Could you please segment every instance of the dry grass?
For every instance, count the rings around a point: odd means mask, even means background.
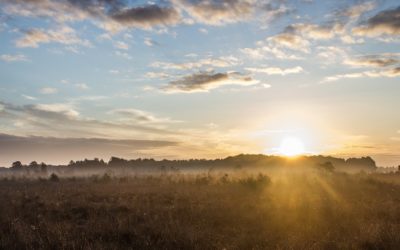
[[[0,180],[0,249],[397,249],[400,245],[400,186],[394,182],[389,183],[382,181],[386,176],[352,175],[310,172],[293,174],[287,173],[270,174],[271,179],[266,176],[192,175],[115,178],[79,178],[44,180]],[[390,180],[399,179],[400,175],[387,175]]]

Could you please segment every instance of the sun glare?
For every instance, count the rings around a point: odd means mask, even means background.
[[[305,151],[304,145],[300,139],[293,137],[287,137],[282,140],[279,151],[280,154],[291,157],[303,154]]]

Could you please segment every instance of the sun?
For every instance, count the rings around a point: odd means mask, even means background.
[[[295,137],[287,137],[282,140],[279,150],[279,153],[283,155],[291,157],[300,155],[305,153],[305,150],[304,145],[302,142],[302,141]]]

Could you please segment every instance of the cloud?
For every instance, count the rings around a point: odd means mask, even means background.
[[[116,114],[131,118],[138,121],[144,122],[148,122],[155,121],[156,119],[153,115],[147,112],[140,110],[130,108],[132,109],[115,109],[109,112],[110,113],[112,114]]]
[[[357,27],[353,28],[353,33],[360,36],[364,36],[375,37],[386,34],[387,35],[400,35],[400,5],[399,7],[382,11],[370,18],[363,24]]]
[[[343,34],[340,38],[343,43],[348,44],[362,44],[366,41],[364,39],[360,38],[356,38],[348,34]]]
[[[68,26],[63,26],[56,29],[46,31],[41,29],[32,29],[25,31],[23,37],[16,41],[16,46],[19,47],[34,47],[34,48],[38,47],[40,43],[49,43],[53,42],[60,43],[66,45],[79,45],[89,47],[92,45],[88,40],[83,40],[78,37],[74,29]]]
[[[305,53],[309,53],[310,49],[310,42],[306,39],[299,35],[290,32],[286,32],[267,38],[267,41],[273,42],[271,47],[278,47],[285,48],[293,50],[297,50]]]
[[[58,114],[64,116],[69,119],[77,118],[79,116],[79,112],[75,110],[70,106],[72,105],[64,104],[39,104],[35,105],[27,106],[31,112],[41,112],[51,114]]]
[[[340,74],[332,76],[325,77],[323,81],[321,82],[330,82],[337,81],[341,79],[352,78],[360,78],[365,76],[364,72],[360,72],[362,73],[356,73]]]
[[[37,100],[37,98],[35,97],[23,94],[21,96],[29,100]]]
[[[73,103],[30,104],[21,106],[3,102],[0,101],[0,104],[3,108],[1,119],[3,119],[3,124],[14,123],[22,124],[24,127],[8,127],[8,131],[13,133],[38,134],[45,136],[57,136],[62,132],[63,136],[68,137],[80,137],[83,135],[86,137],[125,138],[148,139],[155,136],[165,138],[181,134],[176,131],[170,131],[162,127],[162,119],[158,119],[158,123],[142,123],[132,122],[132,119],[124,119],[117,121],[106,119],[104,121],[91,118],[85,117],[78,111]]]
[[[391,78],[400,76],[400,67],[396,67],[394,68],[382,70],[374,70],[359,72],[354,73],[340,74],[332,76],[325,77],[321,82],[322,83],[332,82],[337,81],[343,79],[365,78],[371,78],[386,77]]]
[[[218,0],[200,1],[178,0],[173,0],[173,3],[179,8],[185,11],[198,22],[210,25],[221,25],[229,23],[233,23],[245,20],[251,17],[255,10],[255,1],[249,0]]]
[[[344,49],[336,46],[319,46],[315,49],[317,49],[317,56],[323,59],[322,63],[335,63],[342,62],[348,58],[348,54],[347,50]]]
[[[396,55],[390,54],[386,55],[384,54],[382,55],[371,55],[361,56],[356,58],[348,59],[344,62],[345,64],[357,67],[385,67],[394,65],[400,63],[400,59]]]
[[[46,104],[52,106],[24,105],[16,105],[0,101],[0,121],[4,128],[0,137],[0,164],[9,164],[13,161],[18,160],[28,162],[33,160],[57,163],[61,161],[67,162],[71,159],[93,158],[97,157],[106,159],[112,155],[127,158],[145,157],[170,158],[180,158],[195,154],[199,157],[218,157],[229,154],[247,151],[248,145],[238,144],[237,142],[242,135],[241,131],[230,129],[208,129],[206,134],[203,129],[189,128],[182,129],[176,121],[167,120],[162,122],[164,118],[160,118],[148,112],[139,110],[156,118],[156,122],[138,122],[131,117],[139,114],[135,111],[128,109],[117,111],[114,115],[123,119],[116,120],[108,115],[103,121],[83,116],[84,112],[74,116],[68,115],[68,109],[78,112],[75,105],[66,103]],[[161,128],[164,123],[168,128]],[[2,143],[9,145],[4,148]],[[14,141],[21,141],[16,145]]]
[[[110,17],[115,23],[110,23],[105,25],[106,29],[114,30],[120,28],[120,26],[131,28],[135,28],[150,29],[155,26],[167,26],[174,25],[180,22],[181,17],[178,11],[173,8],[169,7],[161,7],[157,5],[153,4],[154,5],[149,5],[122,9],[111,14]]]
[[[22,16],[32,18],[41,18],[46,17],[56,21],[58,23],[72,22],[89,20],[96,25],[108,31],[116,32],[126,28],[133,28],[150,29],[156,26],[164,26],[175,25],[181,21],[180,13],[174,8],[170,6],[161,6],[154,4],[148,4],[140,6],[128,6],[129,1],[111,0],[88,0],[84,1],[70,0],[61,1],[53,0],[2,0],[5,4],[5,14],[13,16]]]
[[[28,61],[28,59],[25,55],[21,54],[9,55],[11,54],[4,54],[0,56],[0,59],[7,62],[11,62],[24,61]]]
[[[389,77],[399,77],[400,75],[400,67],[395,67],[397,68],[390,69],[385,71],[384,74],[385,74]]]
[[[260,47],[252,48],[246,48],[240,49],[240,53],[241,52],[250,58],[255,60],[259,60],[264,59],[270,57],[274,57],[278,59],[287,60],[298,60],[303,59],[303,58],[293,53],[293,51],[287,51],[287,49],[282,48],[279,44],[277,45],[272,42],[268,41],[266,45],[264,42],[259,42]]]
[[[343,16],[348,17],[354,20],[354,19],[358,19],[360,16],[366,12],[373,10],[376,6],[376,3],[373,1],[367,1],[369,2],[365,2],[358,4],[354,5],[345,9],[346,10],[341,10],[338,14],[339,16]]]
[[[333,38],[335,35],[343,33],[343,25],[337,23],[326,25],[307,24],[305,23],[296,23],[298,24],[293,24],[286,27],[285,32],[286,33],[292,33],[301,35],[311,39],[320,40],[324,40]]]
[[[204,34],[208,34],[208,30],[204,28],[199,28],[198,31]]]
[[[102,158],[106,160],[113,156],[117,156],[127,158],[131,158],[140,157],[138,150],[147,150],[175,146],[180,144],[174,141],[160,140],[138,140],[94,138],[69,138],[55,137],[33,136],[19,136],[7,134],[0,134],[0,156],[1,160],[0,164],[5,165],[9,165],[14,161],[19,160],[25,163],[35,160],[50,163],[68,163],[70,159],[79,160],[89,158]]]
[[[206,1],[192,0],[178,0],[162,1],[157,3],[151,2],[139,4],[134,1],[114,0],[87,0],[83,1],[71,0],[60,1],[56,0],[3,0],[5,13],[10,16],[21,16],[31,18],[47,18],[59,23],[83,21],[89,20],[94,24],[103,29],[114,33],[127,28],[136,28],[149,30],[155,27],[159,27],[163,28],[180,24],[192,25],[196,21],[199,23],[211,25],[221,25],[256,19],[264,23],[290,13],[290,9],[287,8],[282,1],[277,2],[271,1],[245,0],[210,0]]]
[[[78,21],[83,20],[91,16],[90,11],[84,8],[80,8],[78,5],[79,2],[83,5],[83,2],[89,3],[90,2],[94,3],[95,1],[76,1],[72,0],[68,1],[41,0],[3,0],[2,3],[7,3],[4,7],[4,13],[9,15],[13,15],[27,17],[31,18],[42,17],[47,17],[55,20],[58,22],[63,22]],[[92,13],[94,11],[94,7],[90,9],[92,9]]]
[[[40,89],[39,93],[40,92],[42,94],[53,94],[58,93],[58,89],[49,87],[47,87]]]
[[[159,43],[155,41],[150,38],[145,38],[144,40],[144,44],[147,46],[151,47],[155,46],[159,46],[160,45]]]
[[[127,108],[123,109],[115,109],[108,112],[110,114],[116,115],[122,117],[123,120],[139,122],[140,123],[167,123],[176,122],[178,121],[174,121],[169,118],[161,118],[149,112],[137,109],[130,108]]]
[[[296,67],[283,69],[278,67],[274,67],[258,68],[246,68],[246,70],[255,73],[263,73],[269,75],[281,75],[283,76],[289,74],[295,74],[299,73],[304,72],[303,68],[299,66]]]
[[[145,75],[146,78],[150,78],[152,79],[156,78],[161,79],[165,79],[170,77],[170,75],[164,72],[147,72]]]
[[[131,58],[133,57],[128,54],[128,53],[117,51],[115,51],[115,55],[122,58],[129,60],[133,59]]]
[[[115,41],[114,43],[114,47],[118,49],[127,50],[129,49],[129,45],[122,41]]]
[[[284,1],[271,1],[260,4],[258,4],[262,6],[255,7],[260,10],[261,10],[261,15],[260,20],[264,23],[269,23],[274,20],[279,18],[280,17],[287,15],[293,12],[293,10],[284,5]]]
[[[221,68],[234,66],[239,64],[239,60],[235,57],[231,56],[227,56],[225,57],[211,58],[207,58],[192,62],[176,63],[163,62],[159,62],[157,61],[151,64],[150,66],[156,68],[161,68],[167,70],[189,70],[194,68],[211,67],[217,67]]]
[[[82,96],[71,98],[68,99],[72,102],[91,101],[91,102],[93,101],[97,101],[104,100],[110,98],[109,96],[93,95],[95,96]]]
[[[90,88],[89,87],[86,83],[78,83],[74,85],[76,86],[74,87],[76,87],[82,90],[86,90]]]
[[[222,73],[206,72],[197,73],[185,76],[178,80],[172,81],[166,86],[161,89],[167,92],[171,93],[178,92],[188,92],[186,93],[195,92],[203,92],[220,87],[226,85],[237,85],[246,86],[253,85],[258,83],[258,81],[253,79],[249,76],[243,75],[239,73],[235,72]]]

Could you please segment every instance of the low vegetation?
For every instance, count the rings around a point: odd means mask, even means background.
[[[205,173],[187,174],[179,173],[118,177],[107,174],[85,177],[64,177],[54,174],[44,178],[3,178],[0,182],[0,249],[397,249],[400,244],[400,181],[400,174],[346,174],[333,172],[324,168],[305,171],[286,171],[266,173]]]

